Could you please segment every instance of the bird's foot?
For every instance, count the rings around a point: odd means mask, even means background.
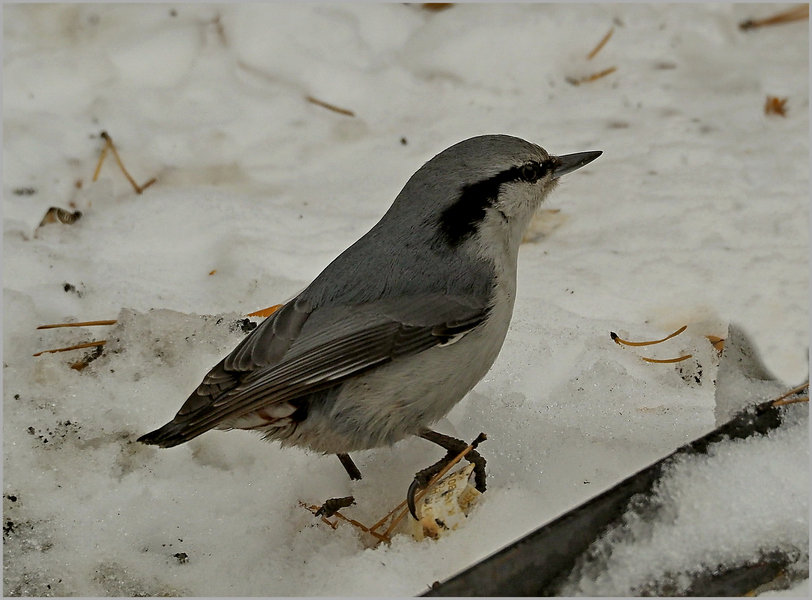
[[[417,515],[415,497],[420,489],[425,489],[435,477],[447,470],[463,457],[470,463],[474,464],[475,486],[480,493],[486,491],[486,461],[476,450],[477,445],[488,438],[482,432],[470,445],[461,440],[431,431],[428,431],[420,436],[447,449],[447,455],[434,464],[416,473],[413,481],[408,489],[406,499],[409,511],[415,520],[419,520]]]
[[[332,517],[337,512],[343,508],[345,508],[355,503],[354,496],[348,496],[346,497],[327,499],[318,510],[313,514],[326,518]]]

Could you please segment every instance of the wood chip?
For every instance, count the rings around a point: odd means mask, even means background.
[[[82,215],[81,211],[76,211],[72,212],[59,207],[52,207],[49,208],[39,224],[39,228],[50,223],[74,224]]]
[[[780,98],[771,96],[767,96],[764,107],[764,113],[768,115],[772,114],[779,115],[786,118],[786,103],[789,98]]]

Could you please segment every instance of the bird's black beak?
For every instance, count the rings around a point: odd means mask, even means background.
[[[582,167],[599,157],[603,151],[589,151],[554,157],[550,157],[553,164],[552,176],[556,179],[564,175]]]

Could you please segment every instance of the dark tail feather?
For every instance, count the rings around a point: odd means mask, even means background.
[[[156,445],[165,448],[173,447],[188,441],[204,432],[202,431],[190,434],[185,423],[173,420],[158,429],[139,437],[137,441],[145,444]]]

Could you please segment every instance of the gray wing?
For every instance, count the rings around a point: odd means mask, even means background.
[[[266,320],[210,371],[170,423],[140,438],[144,442],[168,447],[187,441],[208,430],[252,412],[283,403],[338,384],[345,379],[378,365],[446,343],[472,330],[484,321],[488,312],[487,304],[465,297],[434,294],[348,306],[330,306],[313,310],[306,300],[294,299]]]

